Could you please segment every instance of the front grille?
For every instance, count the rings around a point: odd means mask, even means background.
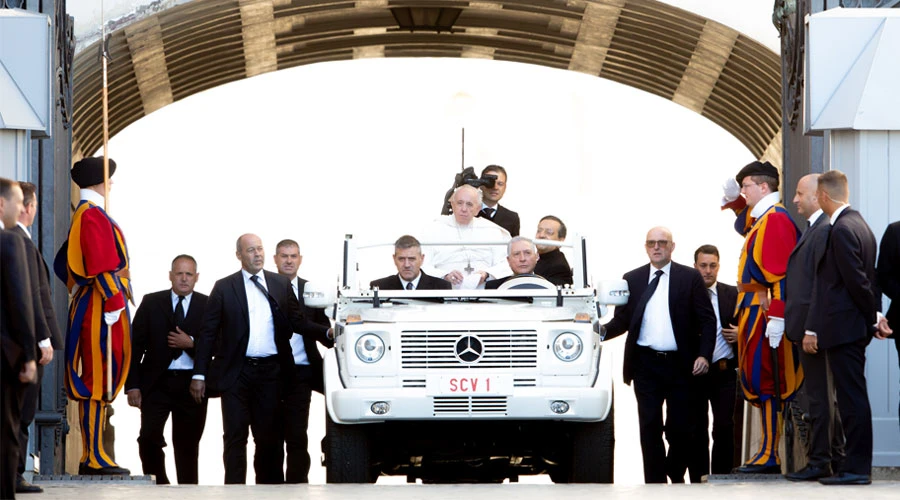
[[[464,369],[513,368],[533,368],[537,366],[537,333],[533,330],[496,330],[456,331],[404,331],[401,335],[401,368],[408,369],[454,368]],[[467,335],[475,337],[483,344],[483,352],[479,360],[472,362],[463,362],[456,355],[456,342]]]
[[[475,396],[467,397],[433,397],[433,412],[434,416],[445,415],[507,415],[507,398],[494,396]]]

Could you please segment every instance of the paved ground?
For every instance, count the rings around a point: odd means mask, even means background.
[[[214,498],[221,500],[263,500],[289,498],[320,500],[355,500],[362,499],[418,500],[425,498],[429,500],[495,500],[499,497],[513,497],[517,500],[545,500],[549,498],[591,498],[639,500],[644,499],[727,499],[805,498],[845,500],[849,497],[872,499],[897,499],[900,491],[900,481],[875,481],[871,486],[827,487],[816,484],[793,483],[782,480],[755,483],[707,483],[696,485],[539,485],[517,484],[489,485],[320,485],[300,486],[292,485],[270,486],[259,485],[239,486],[161,486],[80,481],[64,485],[45,485],[45,494],[16,497],[37,500],[80,500],[121,500],[130,498],[186,500]]]

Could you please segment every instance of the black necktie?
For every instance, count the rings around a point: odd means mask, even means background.
[[[486,207],[482,209],[481,214],[483,218],[485,218],[492,219],[493,213],[494,215],[495,209],[494,208]]]
[[[408,282],[406,285],[406,290],[413,290],[413,286],[412,282]]]
[[[641,296],[633,315],[630,330],[633,330],[637,334],[639,332],[645,310],[648,303],[659,285],[660,277],[664,274],[662,270],[656,270],[654,279],[649,283],[648,287]]]
[[[178,302],[175,308],[174,315],[174,321],[176,327],[182,327],[184,322],[185,315],[183,306],[184,296],[178,295]],[[176,359],[180,357],[183,351],[182,349],[172,348],[172,360]]]
[[[278,310],[278,306],[273,297],[269,293],[265,287],[259,282],[259,275],[254,275],[249,278],[253,283],[263,294],[267,298],[273,315],[273,317]]]

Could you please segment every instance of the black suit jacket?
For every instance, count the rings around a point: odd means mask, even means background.
[[[173,348],[168,347],[168,334],[176,329],[170,289],[145,295],[132,321],[132,345],[131,366],[125,385],[125,390],[140,389],[143,395],[148,394],[161,375],[165,373],[172,361]],[[195,347],[184,351],[194,359],[196,352],[196,340],[201,329],[208,296],[195,291],[191,296],[191,301],[181,330],[195,338]]]
[[[244,284],[242,272],[238,272],[216,282],[209,296],[200,333],[195,339],[196,350],[194,374],[206,376],[207,391],[214,394],[227,391],[234,385],[244,364],[250,329],[247,297]],[[287,278],[264,270],[268,294],[273,298],[277,307],[273,309],[274,334],[283,380],[289,381],[294,372],[294,363],[289,341],[294,332],[316,332],[317,328],[304,318],[300,305]],[[328,342],[323,332],[320,341]]]
[[[303,298],[305,287],[307,280],[298,277],[298,299],[305,318],[316,326],[315,331],[309,332],[294,332],[294,335],[302,335],[305,351],[313,374],[310,383],[311,389],[324,394],[323,360],[318,350],[317,342],[328,348],[333,347],[333,340],[327,339],[327,330],[332,326],[324,309],[307,307]]]
[[[555,285],[573,284],[573,274],[572,269],[569,265],[565,256],[558,248],[554,249],[544,254],[540,254],[539,259],[534,269],[534,273],[543,277]]]
[[[17,225],[9,230],[21,235],[26,251],[26,256],[32,289],[32,294],[38,296],[38,302],[34,303],[36,343],[50,338],[52,348],[57,349],[64,349],[63,337],[58,326],[56,317],[52,302],[48,268],[44,259],[39,250],[25,230]]]
[[[738,325],[738,319],[735,313],[738,292],[736,286],[725,284],[717,281],[716,286],[720,326],[723,328],[729,328],[731,324]],[[733,353],[737,355],[736,343],[730,344]],[[708,361],[713,361],[709,357]]]
[[[877,278],[880,290],[892,300],[886,316],[890,325],[895,329],[900,327],[900,221],[889,224],[881,239],[877,270]],[[894,338],[900,343],[900,333],[894,333]]]
[[[0,347],[5,364],[13,373],[3,372],[2,377],[15,377],[27,361],[36,360],[35,321],[33,295],[28,273],[27,254],[24,243],[20,235],[8,230],[0,230],[0,304]],[[13,383],[18,383],[17,377]]]
[[[806,323],[806,329],[816,332],[818,347],[822,350],[872,337],[880,306],[880,293],[877,288],[875,270],[877,246],[876,241],[869,227],[857,211],[847,207],[838,217],[832,226],[826,252],[817,268],[818,276],[815,292]]]
[[[421,271],[421,276],[418,285],[416,289],[421,290],[448,290],[452,288],[451,283],[441,278],[433,277]],[[403,290],[402,283],[398,275],[393,275],[370,282],[370,287],[377,287],[382,290]]]
[[[716,337],[715,314],[705,285],[699,272],[693,268],[672,262],[669,280],[669,288],[668,307],[676,342],[680,364],[687,373],[691,373],[694,361],[699,355],[710,361],[714,350]],[[648,287],[651,267],[649,263],[627,273],[623,277],[628,283],[630,294],[628,303],[624,306],[617,306],[612,320],[605,325],[607,340],[614,338],[627,331],[623,363],[623,379],[629,385],[633,377],[633,365],[639,332],[632,331],[632,324],[639,325],[641,318],[633,317],[640,298]]]
[[[816,267],[825,253],[831,228],[829,217],[823,213],[803,234],[798,241],[789,258],[786,276],[785,329],[785,333],[788,339],[795,343],[801,343],[805,333],[805,326],[813,292],[816,288]]]
[[[496,207],[496,211],[489,220],[502,227],[508,231],[512,237],[518,236],[520,232],[520,219],[517,213],[499,204]],[[477,217],[487,218],[482,215],[484,213],[480,211]]]

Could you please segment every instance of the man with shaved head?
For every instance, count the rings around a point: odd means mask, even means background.
[[[304,318],[300,304],[288,279],[278,274],[263,270],[265,251],[260,238],[253,234],[245,234],[237,239],[235,255],[241,263],[241,270],[216,282],[209,296],[202,325],[197,340],[193,379],[190,386],[191,394],[198,403],[208,396],[207,390],[222,397],[225,484],[245,484],[247,467],[246,444],[251,428],[256,448],[254,463],[257,484],[278,484],[284,482],[283,465],[283,431],[280,402],[282,383],[290,383],[293,379],[295,367],[290,341],[294,332],[313,336],[322,343],[328,343],[333,336],[330,329],[325,331]]]
[[[663,227],[654,227],[647,233],[645,247],[650,263],[628,272],[623,277],[628,283],[630,293],[627,305],[616,307],[613,319],[605,325],[607,340],[627,332],[623,363],[623,378],[626,384],[634,383],[634,390],[637,401],[645,483],[651,483],[682,482],[688,459],[690,431],[689,389],[691,378],[708,372],[716,340],[716,317],[702,276],[696,269],[673,262],[671,257],[675,244],[671,231]],[[667,454],[663,441],[664,430],[668,448]],[[663,414],[663,403],[666,407],[665,420]]]
[[[454,289],[467,289],[484,288],[484,283],[489,279],[496,279],[508,276],[511,272],[506,260],[506,250],[500,245],[489,246],[478,244],[491,242],[506,243],[510,238],[509,231],[484,218],[475,218],[481,208],[483,192],[477,188],[464,184],[455,189],[450,201],[453,213],[436,219],[425,229],[422,244],[435,243],[460,243],[430,247],[427,251],[431,256],[428,263],[421,267],[428,274],[442,278],[450,282]]]
[[[798,345],[802,345],[808,313],[813,292],[816,288],[816,267],[825,252],[831,227],[828,218],[820,207],[816,195],[819,174],[809,174],[799,179],[793,201],[799,214],[807,218],[807,228],[790,255],[787,268],[786,283],[790,293],[785,304],[785,333],[788,339]],[[803,469],[786,474],[786,478],[793,481],[814,481],[822,477],[830,476],[844,458],[844,437],[839,415],[836,411],[833,384],[825,353],[807,353],[800,350],[799,357],[804,373],[803,394],[797,399],[801,407],[808,416],[810,424],[810,435],[807,453],[808,463]]]

